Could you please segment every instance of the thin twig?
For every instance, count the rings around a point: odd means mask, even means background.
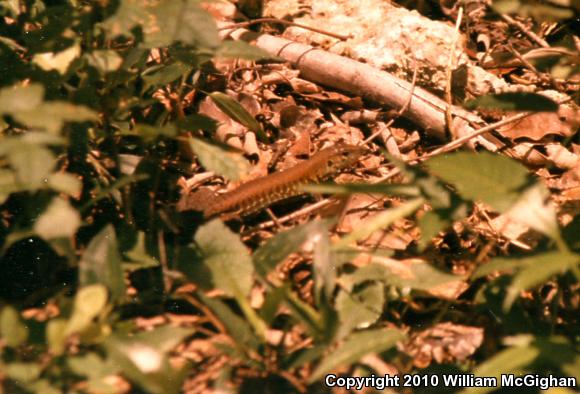
[[[445,113],[447,126],[447,130],[449,131],[451,137],[455,138],[456,134],[453,129],[452,114],[453,105],[452,100],[452,69],[456,60],[455,51],[457,44],[459,36],[459,31],[463,15],[463,7],[460,7],[458,13],[456,22],[454,39],[450,48],[449,61],[446,70],[446,83],[445,96],[447,104]]]
[[[226,30],[231,29],[242,28],[261,23],[278,23],[301,28],[325,35],[344,41],[350,38],[350,35],[344,35],[330,32],[320,29],[297,23],[279,19],[275,18],[260,18],[249,21],[237,23],[222,27],[218,30]]]
[[[515,20],[508,15],[502,13],[498,13],[500,17],[509,24],[517,28],[529,38],[540,46],[545,48],[549,48],[550,46],[545,40],[530,30],[520,22]],[[489,7],[492,9],[494,8]]]

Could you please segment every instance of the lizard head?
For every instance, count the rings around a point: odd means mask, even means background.
[[[340,143],[325,150],[328,155],[326,161],[326,174],[335,174],[346,169],[353,167],[365,152],[366,148],[362,146],[349,145],[344,143]]]

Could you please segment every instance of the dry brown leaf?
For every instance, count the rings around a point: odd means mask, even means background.
[[[498,132],[504,136],[513,140],[522,139],[530,139],[534,141],[539,141],[549,135],[553,135],[569,137],[575,133],[580,121],[580,111],[566,106],[561,106],[558,112],[539,112],[524,118],[517,122],[498,128]]]
[[[413,364],[419,368],[426,368],[434,361],[438,363],[451,363],[457,361],[464,361],[476,351],[482,345],[484,334],[483,328],[460,325],[454,324],[446,321],[412,336],[407,344],[403,345],[403,349],[413,360]]]

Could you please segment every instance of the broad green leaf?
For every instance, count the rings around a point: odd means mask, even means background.
[[[248,251],[246,247],[241,241],[239,236],[226,227],[224,223],[216,219],[200,227],[195,235],[195,241],[201,252],[205,266],[210,270],[215,287],[223,291],[227,294],[235,297],[248,295],[253,282],[253,265]],[[195,281],[195,277],[190,279]]]
[[[95,317],[97,317],[103,310],[107,304],[108,294],[107,289],[103,286],[99,284],[95,284],[80,288],[75,296],[73,311],[71,318],[69,320],[65,331],[66,335],[81,332],[87,328]]]
[[[145,142],[149,143],[154,141],[160,137],[175,137],[178,133],[177,129],[174,124],[169,124],[162,126],[155,126],[139,123],[132,130],[128,131],[124,131],[123,134],[132,135],[137,135],[141,137]]]
[[[24,343],[28,337],[28,328],[21,320],[20,316],[17,310],[10,306],[6,306],[0,310],[0,336],[6,345],[12,347],[16,347]]]
[[[75,44],[62,51],[55,53],[54,52],[38,53],[33,56],[32,61],[34,63],[45,71],[56,71],[62,75],[66,73],[71,63],[81,55],[81,47],[77,42]]]
[[[123,59],[116,51],[112,50],[95,50],[85,55],[89,64],[97,69],[100,73],[104,74],[118,70],[123,63]]]
[[[311,237],[318,229],[320,225],[319,222],[315,221],[300,225],[288,230],[277,234],[262,245],[254,252],[253,257],[254,265],[258,274],[265,278],[272,270],[288,256],[292,253],[297,251],[304,242]]]
[[[475,109],[479,108],[490,109],[499,109],[507,111],[537,111],[554,112],[558,110],[558,104],[546,96],[535,93],[517,92],[508,92],[505,93],[481,96],[466,103],[465,107],[469,109]]]
[[[37,379],[40,375],[42,371],[40,365],[36,363],[30,362],[10,362],[12,363],[6,364],[3,372],[10,378],[20,383],[28,383],[33,381]]]
[[[135,270],[156,267],[160,265],[159,261],[148,253],[145,247],[145,233],[140,231],[137,237],[137,241],[134,247],[129,251],[124,254],[131,260],[131,263],[124,263],[123,266],[125,270],[133,271]]]
[[[491,358],[485,361],[473,370],[473,375],[480,377],[495,377],[500,383],[502,374],[518,373],[524,369],[537,358],[540,353],[536,347],[528,346],[515,346],[502,351]],[[493,391],[497,388],[491,387],[471,387],[460,392],[463,393],[476,393],[481,394]]]
[[[87,107],[62,101],[48,101],[36,107],[25,111],[13,112],[12,114],[16,120],[30,127],[34,128],[43,129],[52,134],[57,134],[61,131],[62,127],[65,122],[75,122],[94,121],[98,119],[97,113]]]
[[[129,36],[133,35],[132,30],[139,26],[144,34],[144,46],[149,48],[166,47],[177,41],[187,45],[213,50],[219,46],[220,42],[216,25],[213,17],[199,6],[199,0],[189,0],[178,1],[170,0],[162,0],[154,2],[143,0],[122,0],[116,14],[104,21],[102,25],[110,38],[120,35]]]
[[[71,206],[68,201],[59,197],[55,197],[44,212],[40,216],[35,223],[34,228],[35,233],[45,240],[49,240],[61,238],[69,238],[74,236],[81,223],[81,218],[79,212]]]
[[[64,193],[70,196],[77,196],[81,193],[82,184],[81,180],[76,176],[70,173],[62,172],[56,172],[49,175],[48,180],[48,186],[54,190],[59,192]]]
[[[327,355],[316,368],[308,380],[309,383],[313,383],[336,368],[345,365],[349,365],[358,361],[367,354],[374,353],[380,353],[394,347],[398,341],[402,340],[406,337],[401,331],[393,329],[376,329],[374,330],[366,330],[352,334],[348,339],[335,350]]]
[[[167,0],[162,0],[156,3],[147,2],[154,5],[149,10],[149,18],[146,24],[142,25],[145,36],[145,45],[150,48],[168,46],[176,41],[199,48],[215,49],[220,45],[220,41],[216,24],[211,14],[201,8],[198,0],[185,0],[181,1]]]
[[[387,284],[401,288],[407,288],[419,291],[432,292],[442,288],[451,287],[458,284],[465,279],[461,276],[449,274],[434,267],[426,261],[414,259],[413,260],[401,261],[381,256],[372,256],[371,264],[362,267],[350,274],[343,274],[339,280],[340,286],[351,292],[354,287],[368,281],[381,281]]]
[[[0,89],[0,113],[10,113],[10,114],[22,111],[27,111],[39,106],[42,104],[45,90],[43,85],[36,83],[34,83],[27,86],[21,86],[15,85],[11,87]]]
[[[164,325],[156,328],[150,331],[144,331],[134,335],[130,338],[137,341],[154,346],[158,350],[164,353],[166,353],[170,351],[183,341],[187,337],[192,335],[196,331],[193,329],[180,327],[176,327],[169,325]]]
[[[569,269],[579,267],[580,259],[580,255],[560,253],[554,260],[548,263],[539,265],[534,263],[523,269],[516,274],[508,290],[507,296],[504,301],[504,310],[509,310],[521,291],[530,289],[549,280],[552,276],[565,273]]]
[[[427,166],[429,170],[440,178],[456,187],[458,192],[463,198],[474,201],[479,200],[488,204],[498,211],[503,212],[510,208],[519,198],[523,189],[530,183],[527,169],[516,161],[500,155],[496,155],[486,152],[475,153],[465,152],[459,152],[450,155],[435,157],[427,161]]]
[[[550,192],[543,184],[538,183],[522,191],[518,201],[508,210],[507,215],[516,221],[526,225],[558,242],[562,242],[560,230],[557,218],[556,209],[554,205],[550,200]]]
[[[112,366],[100,357],[99,357],[95,351],[82,356],[68,357],[66,361],[71,370],[76,374],[80,376],[85,376],[93,378],[97,378],[112,374],[116,372]]]
[[[249,113],[245,109],[240,103],[231,97],[221,92],[214,92],[209,94],[211,98],[219,108],[221,110],[234,120],[245,126],[250,130],[253,131],[262,139],[263,135],[262,129],[258,121]]]
[[[109,358],[131,382],[150,393],[169,394],[178,393],[189,370],[187,365],[182,368],[174,368],[169,362],[169,358],[167,352],[151,340],[142,340],[138,338],[134,338],[115,335],[107,339],[105,343],[107,352]],[[180,341],[183,339],[180,332],[178,336]],[[182,329],[173,327],[177,330],[181,331]]]
[[[22,141],[14,141],[12,148],[7,154],[8,160],[15,171],[16,179],[19,185],[27,189],[32,190],[43,187],[56,163],[56,159],[54,155],[49,149],[36,145],[26,143]]]
[[[207,131],[215,131],[217,127],[217,122],[213,119],[203,115],[197,114],[190,114],[184,118],[177,121],[178,127],[185,130],[190,131],[206,130]]]
[[[560,261],[562,260],[569,261],[574,258],[575,255],[563,254],[559,252],[550,252],[521,258],[515,258],[501,257],[495,258],[478,267],[472,275],[472,279],[476,279],[496,272],[507,273],[511,273],[517,270],[533,266],[538,267],[552,264],[555,261]]]
[[[47,324],[46,329],[46,339],[48,346],[49,351],[56,356],[63,354],[65,347],[67,336],[68,336],[66,331],[69,323],[63,318],[55,318],[50,320]]]
[[[338,331],[337,338],[342,339],[354,329],[368,328],[372,324],[376,322],[381,315],[385,301],[384,290],[384,285],[379,282],[371,282],[356,289],[350,292],[341,289],[336,299],[336,308],[339,315],[340,324]]]
[[[215,298],[209,297],[198,291],[198,295],[203,303],[209,307],[216,315],[223,324],[228,332],[232,337],[237,345],[243,345],[244,348],[256,350],[259,346],[260,342],[252,330],[247,320],[232,311],[230,307],[220,300]]]
[[[37,84],[32,84],[26,87],[16,86],[5,88],[0,90],[0,114],[10,114],[18,121],[32,128],[43,129],[55,135],[59,133],[62,127],[65,122],[74,122],[93,121],[98,119],[97,113],[86,107],[62,101],[43,101],[44,91],[44,86]]]
[[[339,249],[351,243],[353,243],[366,238],[377,230],[386,228],[398,220],[411,214],[421,207],[424,203],[423,198],[417,198],[404,203],[398,207],[387,210],[363,222],[349,234],[344,237],[334,245],[335,249]]]
[[[118,248],[116,235],[113,227],[109,224],[92,239],[82,256],[79,266],[79,282],[81,286],[86,286],[94,284],[103,284],[109,289],[113,300],[118,300],[125,295],[125,285],[121,262],[121,257]]]
[[[245,160],[241,154],[227,151],[214,145],[209,144],[199,139],[189,138],[188,141],[191,148],[195,153],[197,155],[200,162],[207,170],[212,171],[230,180],[238,180],[246,174],[248,173],[249,165],[246,159]]]
[[[331,299],[336,283],[336,268],[334,259],[332,259],[330,241],[327,228],[323,226],[319,225],[312,234],[311,241],[314,242],[313,265],[314,289],[316,304],[321,308]]]
[[[216,53],[216,57],[231,58],[240,58],[248,60],[254,60],[269,59],[276,58],[268,52],[256,46],[241,40],[232,41],[231,39],[227,41],[223,41]]]
[[[154,66],[142,73],[142,77],[148,87],[153,86],[166,85],[191,72],[192,67],[180,62],[176,62],[169,65],[162,65]]]

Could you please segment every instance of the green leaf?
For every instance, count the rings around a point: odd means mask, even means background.
[[[436,268],[427,262],[420,260],[401,261],[381,256],[372,256],[371,264],[362,267],[352,273],[342,275],[339,280],[340,286],[351,292],[354,287],[368,281],[381,281],[389,285],[395,286],[399,288],[409,288],[415,290],[428,292],[463,280],[464,278],[460,276],[447,273]]]
[[[49,351],[56,356],[60,355],[64,353],[67,336],[66,330],[69,323],[63,318],[56,318],[51,320],[47,323],[46,330],[46,339],[48,346]]]
[[[209,144],[199,139],[189,138],[188,141],[191,148],[195,153],[197,155],[200,162],[207,170],[212,171],[230,180],[238,180],[248,173],[249,167],[249,163],[243,157],[241,154],[227,151],[214,145]]]
[[[59,192],[64,193],[70,196],[77,196],[81,193],[82,184],[81,180],[77,176],[70,173],[62,172],[56,172],[49,175],[48,180],[48,186],[54,190]]]
[[[168,327],[163,333],[149,332],[143,334],[143,336],[129,337],[118,335],[114,335],[108,338],[105,344],[108,356],[115,366],[120,367],[120,372],[132,382],[150,393],[167,393],[171,394],[178,393],[189,370],[187,365],[180,369],[171,366],[167,352],[168,344],[175,344],[182,341],[192,331],[175,327]],[[156,343],[156,339],[160,339],[162,343]],[[167,340],[171,336],[175,337]]]
[[[20,316],[16,309],[10,306],[5,306],[0,313],[0,336],[6,345],[12,347],[18,347],[26,341],[28,337],[28,328],[21,320]]]
[[[460,152],[449,155],[435,157],[427,161],[427,166],[431,172],[447,182],[453,184],[463,198],[474,201],[479,200],[488,204],[498,211],[503,212],[512,206],[519,198],[522,190],[530,184],[527,169],[516,161],[506,157],[485,152],[477,153]]]
[[[123,59],[116,51],[112,50],[95,50],[85,55],[89,64],[97,69],[102,74],[113,72],[119,69],[123,63]]]
[[[169,65],[160,65],[154,66],[146,70],[142,73],[142,77],[145,82],[147,87],[164,85],[168,84],[189,73],[194,69],[190,66],[180,62],[176,62]]]
[[[194,239],[202,254],[204,265],[210,270],[215,287],[223,291],[227,294],[235,297],[248,295],[253,283],[253,265],[248,251],[246,247],[241,241],[238,235],[229,230],[220,220],[216,219],[200,227],[196,234]],[[190,279],[195,281],[195,277]]]
[[[45,90],[42,84],[34,83],[25,87],[17,85],[0,89],[0,113],[8,113],[10,114],[22,111],[26,111],[39,106],[42,104]]]
[[[96,284],[80,288],[75,296],[73,311],[72,315],[67,324],[65,331],[65,335],[81,332],[88,328],[94,318],[98,316],[104,309],[107,304],[108,294],[107,289],[103,286],[99,284]]]
[[[145,36],[145,45],[150,48],[168,46],[177,41],[189,45],[200,48],[215,49],[220,45],[220,41],[216,24],[211,14],[201,8],[198,0],[184,0],[180,1],[170,0],[163,0],[156,3],[146,2],[153,5],[150,9],[150,14],[147,23],[142,26]]]
[[[150,331],[144,331],[132,336],[131,339],[148,344],[154,345],[156,349],[164,353],[166,353],[172,350],[186,338],[194,334],[195,330],[190,328],[176,327],[168,325],[162,326]]]
[[[421,207],[424,203],[423,198],[416,198],[405,203],[397,207],[385,211],[363,222],[349,234],[334,244],[335,250],[368,237],[374,232],[380,229],[386,228],[397,220],[405,217],[411,214]]]
[[[221,110],[235,121],[245,126],[250,130],[255,132],[261,140],[264,137],[262,129],[258,121],[249,113],[245,109],[240,103],[231,97],[221,92],[214,92],[209,94],[211,98],[219,108]]]
[[[97,113],[87,107],[66,102],[58,101],[48,101],[35,108],[31,108],[25,111],[13,112],[12,114],[16,120],[32,128],[43,129],[52,134],[57,134],[61,131],[62,127],[65,122],[75,122],[94,121],[98,119]]]
[[[522,291],[530,289],[544,283],[554,275],[561,274],[572,268],[577,268],[580,262],[580,255],[560,253],[551,261],[544,260],[545,264],[541,264],[533,263],[516,274],[508,290],[503,306],[505,311],[509,310],[514,302]]]
[[[260,342],[252,330],[246,319],[233,312],[230,307],[220,300],[215,298],[209,297],[200,292],[197,293],[203,304],[208,306],[216,315],[223,324],[228,332],[234,340],[237,346],[243,345],[242,346],[247,349],[257,350],[260,344]]]
[[[145,232],[139,231],[137,237],[137,241],[134,247],[129,251],[124,254],[131,260],[131,263],[124,263],[123,265],[124,269],[132,271],[142,269],[156,267],[160,265],[159,261],[148,253],[145,247]]]
[[[232,41],[231,39],[227,41],[223,41],[216,53],[216,57],[231,58],[240,58],[253,61],[265,59],[272,59],[276,58],[266,51],[256,46],[241,40]]]
[[[542,111],[551,112],[556,112],[558,109],[558,104],[549,98],[541,94],[521,92],[509,92],[499,94],[485,95],[469,101],[464,105],[468,109],[475,109],[479,108],[488,109],[499,109],[507,111],[534,111],[538,112]]]
[[[61,238],[69,238],[74,236],[81,223],[81,217],[77,210],[72,207],[68,201],[56,196],[52,201],[44,212],[40,216],[35,223],[34,228],[35,233],[45,240],[49,240]]]
[[[87,286],[93,284],[103,284],[109,289],[113,300],[118,300],[125,295],[125,287],[120,255],[118,249],[117,241],[114,229],[110,223],[92,239],[82,256],[79,266],[79,282],[81,286]]]
[[[165,136],[166,137],[175,137],[178,133],[176,126],[173,124],[167,124],[163,126],[155,126],[139,123],[132,130],[128,131],[123,131],[123,134],[128,135],[137,135],[141,137],[146,143],[150,143],[156,140],[157,138]]]
[[[502,374],[518,373],[535,360],[540,353],[536,347],[528,346],[515,346],[502,351],[478,366],[473,372],[474,375],[480,377],[495,377],[500,383]],[[493,387],[470,387],[460,392],[463,393],[475,393],[482,394],[497,389]]]
[[[38,378],[42,372],[41,368],[39,364],[30,362],[31,363],[19,362],[13,362],[6,365],[4,369],[4,373],[10,378],[17,382],[26,383],[32,382]]]
[[[316,368],[308,380],[309,383],[313,383],[337,367],[344,365],[349,365],[356,362],[369,353],[380,353],[394,347],[398,341],[402,340],[406,337],[401,331],[393,329],[377,329],[373,330],[367,330],[353,334],[341,345],[335,350],[327,355]]]
[[[213,17],[199,6],[199,0],[184,0],[180,1],[168,0],[163,0],[152,2],[145,0],[122,0],[116,14],[104,21],[102,25],[109,37],[113,38],[119,35],[132,36],[134,28],[140,27],[145,39],[144,46],[149,48],[166,47],[177,41],[187,45],[213,50],[219,46],[220,42],[217,28]]]
[[[253,257],[254,265],[258,274],[265,278],[272,270],[288,256],[299,249],[302,244],[308,239],[312,237],[315,232],[317,232],[320,225],[319,222],[313,221],[293,228],[283,232],[278,233],[267,241],[254,252]]]
[[[527,188],[522,192],[518,201],[511,207],[507,213],[509,217],[549,237],[558,242],[563,243],[557,218],[556,209],[554,205],[550,200],[550,193],[546,186],[540,182]]]
[[[338,331],[337,338],[342,339],[354,329],[359,328],[366,328],[377,321],[381,315],[383,310],[383,306],[385,302],[384,285],[379,282],[371,282],[356,289],[350,292],[341,289],[336,298],[336,308],[339,315],[340,324]]]
[[[62,75],[65,75],[71,63],[81,55],[81,49],[80,44],[76,43],[64,50],[57,53],[52,52],[38,53],[32,57],[32,62],[45,71],[56,71]]]
[[[19,185],[27,189],[32,190],[43,187],[56,163],[56,159],[54,155],[50,150],[40,146],[26,143],[23,141],[15,141],[11,144],[11,148],[7,153],[7,157],[10,164],[15,171],[16,179]]]

